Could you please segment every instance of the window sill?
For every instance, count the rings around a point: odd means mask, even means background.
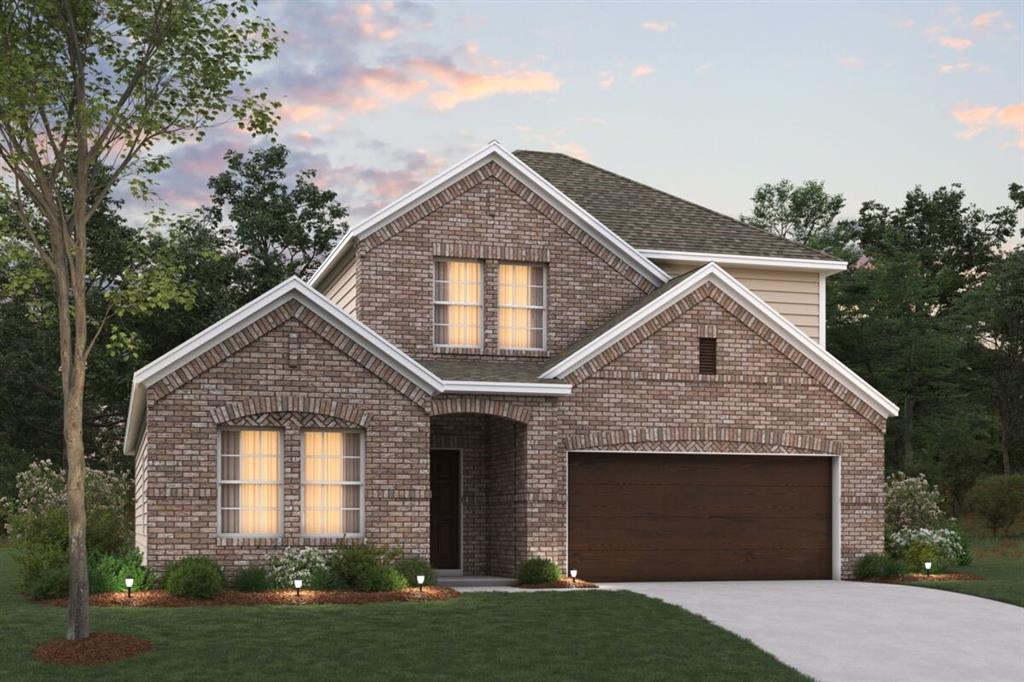
[[[508,349],[492,349],[449,347],[434,346],[432,352],[436,355],[452,355],[486,357],[518,357],[541,358],[551,357],[553,354],[548,350]]]
[[[362,542],[365,538],[365,534],[348,535],[343,538],[339,536],[321,537],[294,536],[288,537],[252,537],[218,536],[216,544],[219,547],[275,547],[332,546],[342,542]]]

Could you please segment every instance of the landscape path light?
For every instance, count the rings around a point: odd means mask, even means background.
[[[570,569],[569,573],[572,580],[573,587],[575,588],[576,586],[576,580],[578,573],[577,569]]]
[[[294,585],[297,598],[299,595],[300,597],[300,591],[303,585],[303,581],[300,579],[295,579],[294,581]]]
[[[125,585],[127,589],[127,594],[129,599],[131,598],[131,594],[132,588],[134,584],[134,579],[131,577],[125,577]]]
[[[416,575],[416,581],[418,585],[420,593],[421,591],[421,594],[423,590],[423,586],[425,582],[425,575]]]
[[[932,566],[932,562],[930,561],[926,561],[925,560],[924,565],[926,572],[926,576],[930,577],[930,573]]]

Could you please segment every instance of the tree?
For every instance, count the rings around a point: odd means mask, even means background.
[[[987,527],[991,529],[994,537],[1000,528],[1007,529],[1013,524],[1018,515],[1024,512],[1024,473],[1015,475],[991,475],[980,478],[967,494],[967,505],[973,510],[978,512],[985,518]]]
[[[789,179],[783,179],[774,184],[766,183],[759,186],[752,197],[753,205],[752,216],[741,216],[741,220],[777,235],[816,248],[824,248],[836,241],[829,235],[835,228],[835,220],[845,204],[845,198],[840,194],[827,194],[823,181],[811,180],[796,187]]]
[[[315,184],[316,172],[311,169],[299,171],[291,188],[285,182],[288,151],[284,145],[276,144],[267,148],[251,150],[247,156],[233,150],[226,152],[227,169],[209,180],[212,204],[198,211],[202,221],[217,230],[226,243],[236,251],[244,281],[240,281],[243,300],[248,300],[293,275],[304,277],[312,273],[347,226],[344,220],[348,210],[339,204],[335,192],[321,189]]]
[[[15,186],[7,195],[18,216],[17,226],[52,279],[57,312],[63,415],[63,440],[67,470],[70,579],[67,638],[80,640],[88,636],[88,588],[85,528],[83,410],[87,361],[104,326],[122,311],[168,304],[175,296],[175,280],[165,269],[126,274],[106,291],[107,310],[91,325],[88,308],[89,225],[99,206],[119,182],[126,179],[138,197],[149,195],[152,173],[169,167],[168,157],[155,151],[157,145],[173,145],[201,137],[226,112],[254,134],[269,132],[275,123],[275,105],[263,94],[237,88],[248,78],[250,64],[274,56],[279,41],[269,21],[249,15],[252,0],[232,0],[220,3],[189,0],[9,0],[0,4],[0,164]]]
[[[1000,421],[1000,448],[1003,473],[1009,475],[1013,468],[1012,450],[1018,450],[1018,463],[1021,459],[1019,450],[1024,449],[1024,350],[1024,247],[1019,247],[1014,251],[1006,254],[993,264],[989,273],[978,285],[964,296],[961,316],[976,336],[975,353],[977,364],[989,380],[991,401]]]

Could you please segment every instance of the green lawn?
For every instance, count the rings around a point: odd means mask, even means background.
[[[991,532],[985,528],[981,519],[969,515],[961,521],[974,559],[969,566],[957,568],[958,572],[973,574],[985,579],[978,581],[923,582],[908,583],[917,586],[948,590],[1024,606],[1024,519],[1018,521],[1009,530],[1006,536],[992,537]]]
[[[752,644],[688,612],[630,592],[582,591],[569,594],[470,594],[450,602],[298,607],[285,606],[158,609],[93,608],[92,629],[129,633],[152,640],[155,649],[135,659],[95,669],[69,669],[36,662],[30,657],[34,646],[63,633],[64,609],[31,603],[17,594],[10,550],[0,548],[0,679],[142,679],[160,680],[349,679],[615,679],[796,680],[807,679]]]

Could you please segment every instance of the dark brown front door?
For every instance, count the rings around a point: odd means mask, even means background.
[[[430,525],[431,564],[439,569],[461,569],[460,486],[460,453],[456,450],[431,450],[430,479],[431,484]]]
[[[618,453],[569,453],[569,564],[586,580],[611,581],[798,579],[831,579],[831,458],[823,457]]]

